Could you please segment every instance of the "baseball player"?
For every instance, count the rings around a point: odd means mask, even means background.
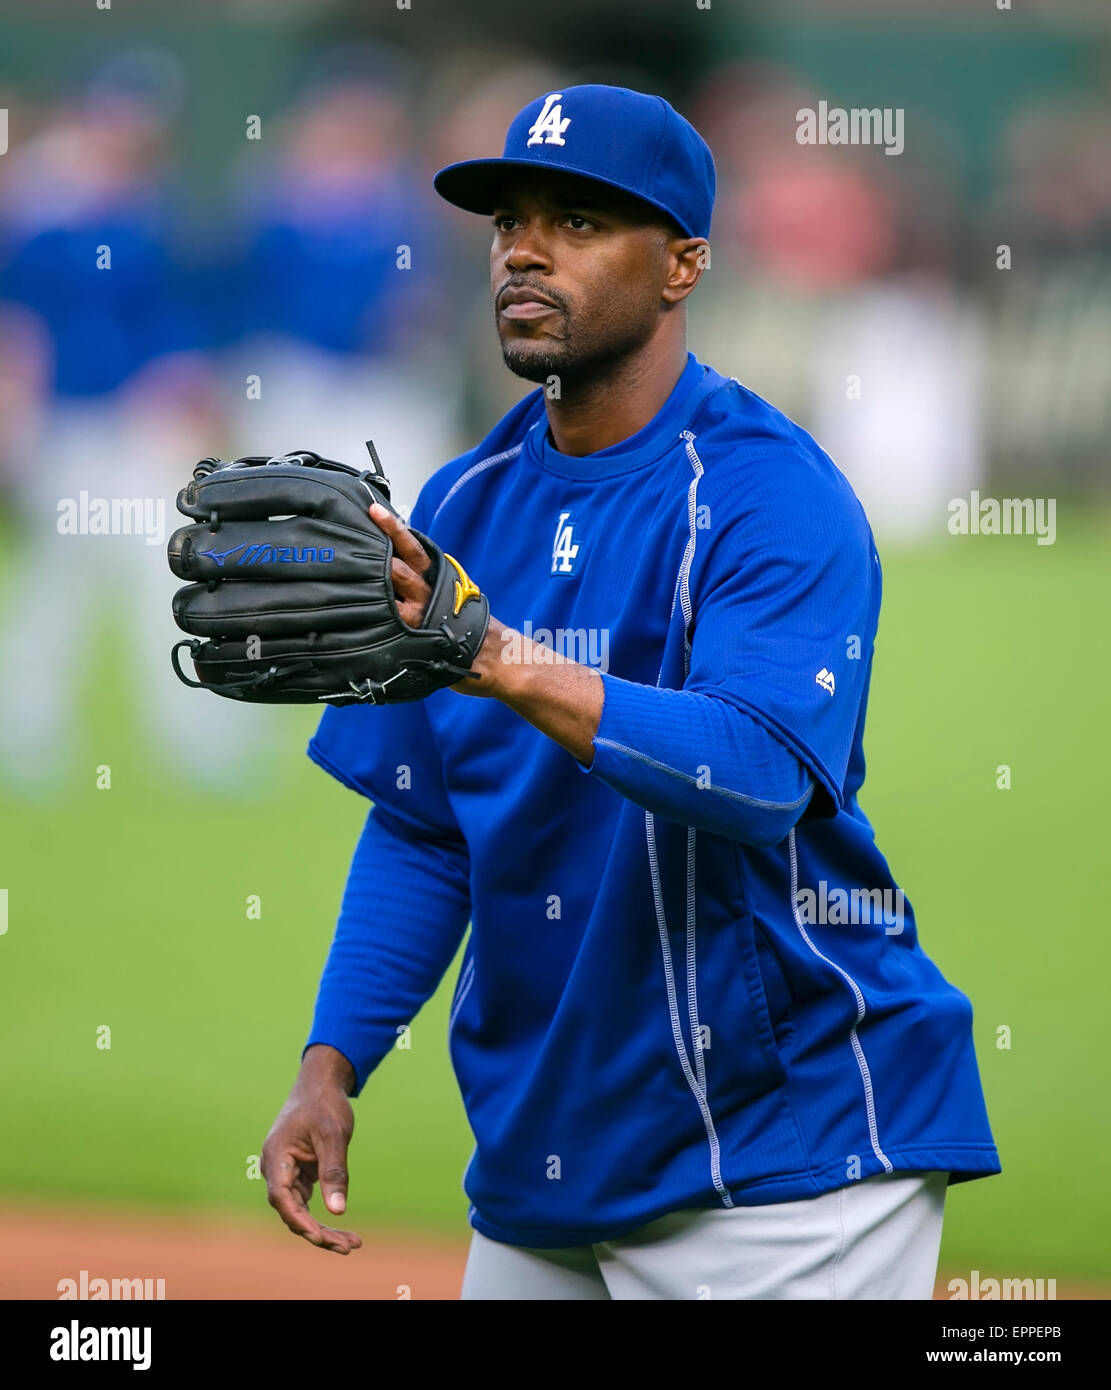
[[[455,608],[481,596],[490,608],[478,651],[427,698],[388,704],[388,685],[351,685],[352,703],[326,709],[309,751],[319,765],[373,803],[354,857],[299,1076],[262,1155],[271,1202],[289,1227],[316,1245],[347,1254],[360,1238],[317,1221],[307,1205],[318,1181],[329,1213],[344,1213],[353,1097],[439,983],[471,925],[450,1013],[449,1050],[477,1144],[464,1178],[472,1235],[464,1299],[925,1299],[932,1295],[947,1185],[1001,1171],[981,1094],[968,1002],[921,950],[912,909],[893,879],[857,799],[864,775],[862,736],[880,602],[880,566],[866,517],[845,479],[810,436],[763,399],[694,358],[685,345],[685,304],[705,273],[715,180],[712,154],[691,125],[661,98],[595,84],[545,93],[513,119],[502,155],[441,169],[434,186],[451,204],[492,219],[491,292],[506,367],[536,385],[472,451],[442,467],[422,489],[410,529],[378,503],[369,517],[392,542],[391,576],[402,621],[412,628],[429,621],[433,540],[456,565]]]

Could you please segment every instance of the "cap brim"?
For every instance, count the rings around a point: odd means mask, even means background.
[[[686,236],[693,235],[674,211],[664,205],[645,198],[639,190],[618,181],[599,178],[596,173],[567,164],[550,164],[537,160],[518,160],[507,158],[489,158],[464,161],[447,166],[439,171],[433,179],[434,188],[445,200],[466,211],[482,215],[491,215],[508,171],[520,169],[528,171],[549,170],[555,174],[567,174],[579,177],[601,186],[618,189],[645,205],[664,213],[680,226]]]

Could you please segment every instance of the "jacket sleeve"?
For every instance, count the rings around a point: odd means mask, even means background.
[[[674,620],[685,623],[685,678],[681,688],[652,687],[604,674],[604,705],[588,771],[639,805],[674,820],[757,846],[778,843],[803,816],[833,816],[844,806],[846,774],[866,696],[879,604],[879,563],[863,511],[840,475],[815,470],[802,497],[782,460],[772,460],[764,472],[769,484],[746,495],[743,508],[715,496],[714,513],[723,518],[705,537],[678,584]]]
[[[784,838],[806,809],[815,788],[807,767],[757,721],[724,699],[701,692],[657,688],[622,680],[607,673],[603,676],[605,701],[590,771],[634,803],[677,822],[751,844],[770,845]]]
[[[329,707],[309,747],[309,756],[347,786],[374,801],[352,859],[335,933],[319,988],[312,1030],[305,1046],[326,1042],[345,1055],[356,1071],[358,1091],[398,1037],[398,1027],[409,1022],[435,990],[459,946],[470,916],[469,851],[454,817],[444,786],[442,763],[421,701],[380,707]]]
[[[323,1042],[342,1052],[357,1073],[356,1095],[397,1038],[399,1027],[409,1023],[437,987],[454,956],[468,923],[470,906],[466,848],[430,833],[425,834],[376,805],[369,813],[353,857],[336,930],[320,984],[313,1023],[306,1047]]]

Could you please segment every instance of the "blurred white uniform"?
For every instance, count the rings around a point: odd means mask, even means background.
[[[911,539],[945,534],[948,501],[980,486],[986,471],[983,322],[976,306],[960,305],[942,281],[910,275],[889,277],[841,291],[798,292],[734,278],[718,295],[691,305],[692,341],[698,351],[808,429],[852,484],[879,538]]]
[[[297,340],[269,338],[236,348],[229,375],[239,391],[236,400],[229,403],[236,455],[279,454],[304,448],[357,468],[369,466],[365,440],[373,440],[388,479],[394,504],[407,516],[425,479],[461,449],[455,434],[459,372],[437,371],[434,364],[422,371],[359,355],[337,354]],[[257,399],[247,399],[247,377],[258,376],[261,390]]]
[[[26,519],[19,541],[17,569],[4,597],[0,642],[4,655],[0,677],[0,764],[9,790],[33,794],[73,770],[75,733],[88,727],[82,709],[91,698],[96,643],[105,637],[107,621],[124,631],[128,717],[138,717],[146,737],[180,778],[210,790],[258,793],[267,773],[258,752],[266,729],[259,710],[183,686],[172,672],[169,655],[172,643],[183,636],[172,619],[171,597],[180,584],[166,562],[166,539],[185,519],[176,511],[175,497],[207,445],[189,433],[188,421],[127,408],[118,394],[78,401],[54,401],[42,410],[31,455],[37,467],[21,472],[21,512]],[[59,501],[68,498],[79,504],[82,491],[91,499],[144,498],[143,524],[155,522],[154,534],[60,534]],[[113,762],[119,749],[110,742],[87,750],[93,765]],[[119,721],[109,739],[133,741],[132,724]]]
[[[881,280],[839,299],[821,319],[811,358],[815,437],[852,484],[878,536],[906,539],[945,535],[949,501],[981,485],[985,473],[983,351],[983,330],[977,308],[959,304],[945,286],[926,278],[909,277]]]

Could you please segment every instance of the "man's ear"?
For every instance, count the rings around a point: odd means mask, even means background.
[[[681,302],[693,289],[710,263],[710,246],[706,238],[689,238],[679,237],[671,240],[667,248],[668,272],[662,295],[666,303],[675,304]]]

